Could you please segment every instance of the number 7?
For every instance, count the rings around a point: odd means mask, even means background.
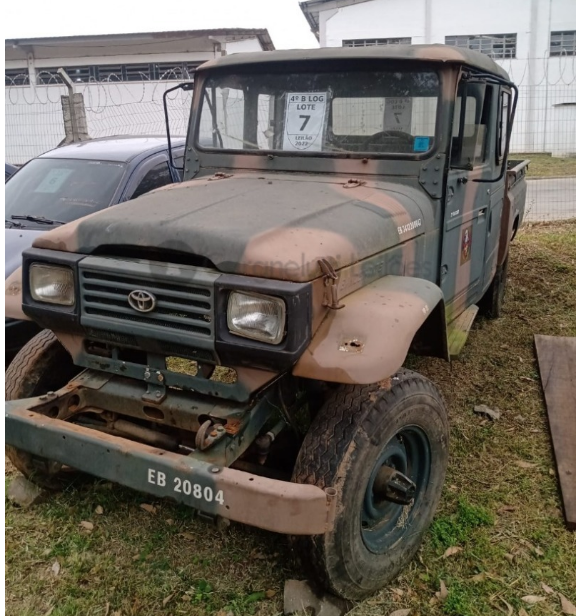
[[[309,121],[309,119],[312,117],[309,115],[300,115],[299,118],[301,119],[305,119],[302,125],[299,130],[302,131],[304,130]]]

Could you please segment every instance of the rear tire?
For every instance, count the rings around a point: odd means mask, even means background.
[[[418,550],[424,533],[432,520],[441,495],[448,458],[448,425],[445,405],[435,386],[425,378],[408,370],[403,370],[392,378],[387,386],[342,385],[332,393],[314,420],[301,448],[293,474],[293,481],[337,490],[336,518],[334,528],[323,535],[292,537],[292,543],[303,566],[317,582],[330,591],[347,599],[359,600],[377,591],[397,576]],[[408,505],[399,505],[376,494],[377,474],[384,467],[399,470],[416,484],[415,498]]]
[[[492,282],[479,303],[479,308],[482,315],[490,319],[497,319],[501,317],[503,308],[504,299],[506,291],[507,282],[508,260],[509,258],[507,253],[504,263],[498,267]]]
[[[79,371],[66,350],[51,331],[43,330],[28,342],[19,352],[9,366],[5,374],[5,400],[14,400],[39,396],[51,391],[59,389],[68,383]],[[6,454],[17,469],[30,481],[42,487],[50,489],[60,489],[72,481],[71,472],[64,470],[60,463],[46,459],[7,445]]]

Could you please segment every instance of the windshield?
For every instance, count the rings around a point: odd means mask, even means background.
[[[54,221],[54,224],[69,222],[85,216],[110,205],[125,168],[124,163],[69,159],[38,158],[31,161],[16,174],[5,184],[5,212],[6,224],[12,221],[20,226],[31,227],[47,227],[47,221]],[[30,220],[35,217],[42,220]]]
[[[310,73],[262,73],[211,76],[205,81],[201,116],[197,130],[197,144],[203,149],[250,151],[260,150],[280,152],[410,154],[424,153],[432,148],[434,141],[439,88],[438,74],[432,71],[353,71]]]

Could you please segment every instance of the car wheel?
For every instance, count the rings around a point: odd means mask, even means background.
[[[292,537],[292,543],[305,569],[326,589],[347,599],[359,600],[375,592],[394,579],[415,554],[433,517],[442,492],[448,457],[448,426],[446,408],[441,396],[433,384],[419,374],[404,370],[382,385],[363,386],[357,385],[341,386],[332,393],[316,417],[303,443],[294,470],[293,481],[337,489],[336,517],[333,529],[323,535]]]

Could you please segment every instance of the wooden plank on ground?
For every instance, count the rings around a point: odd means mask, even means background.
[[[576,370],[576,338],[535,335],[535,344],[544,394],[563,501],[565,516],[568,528],[575,529],[576,525]]]

